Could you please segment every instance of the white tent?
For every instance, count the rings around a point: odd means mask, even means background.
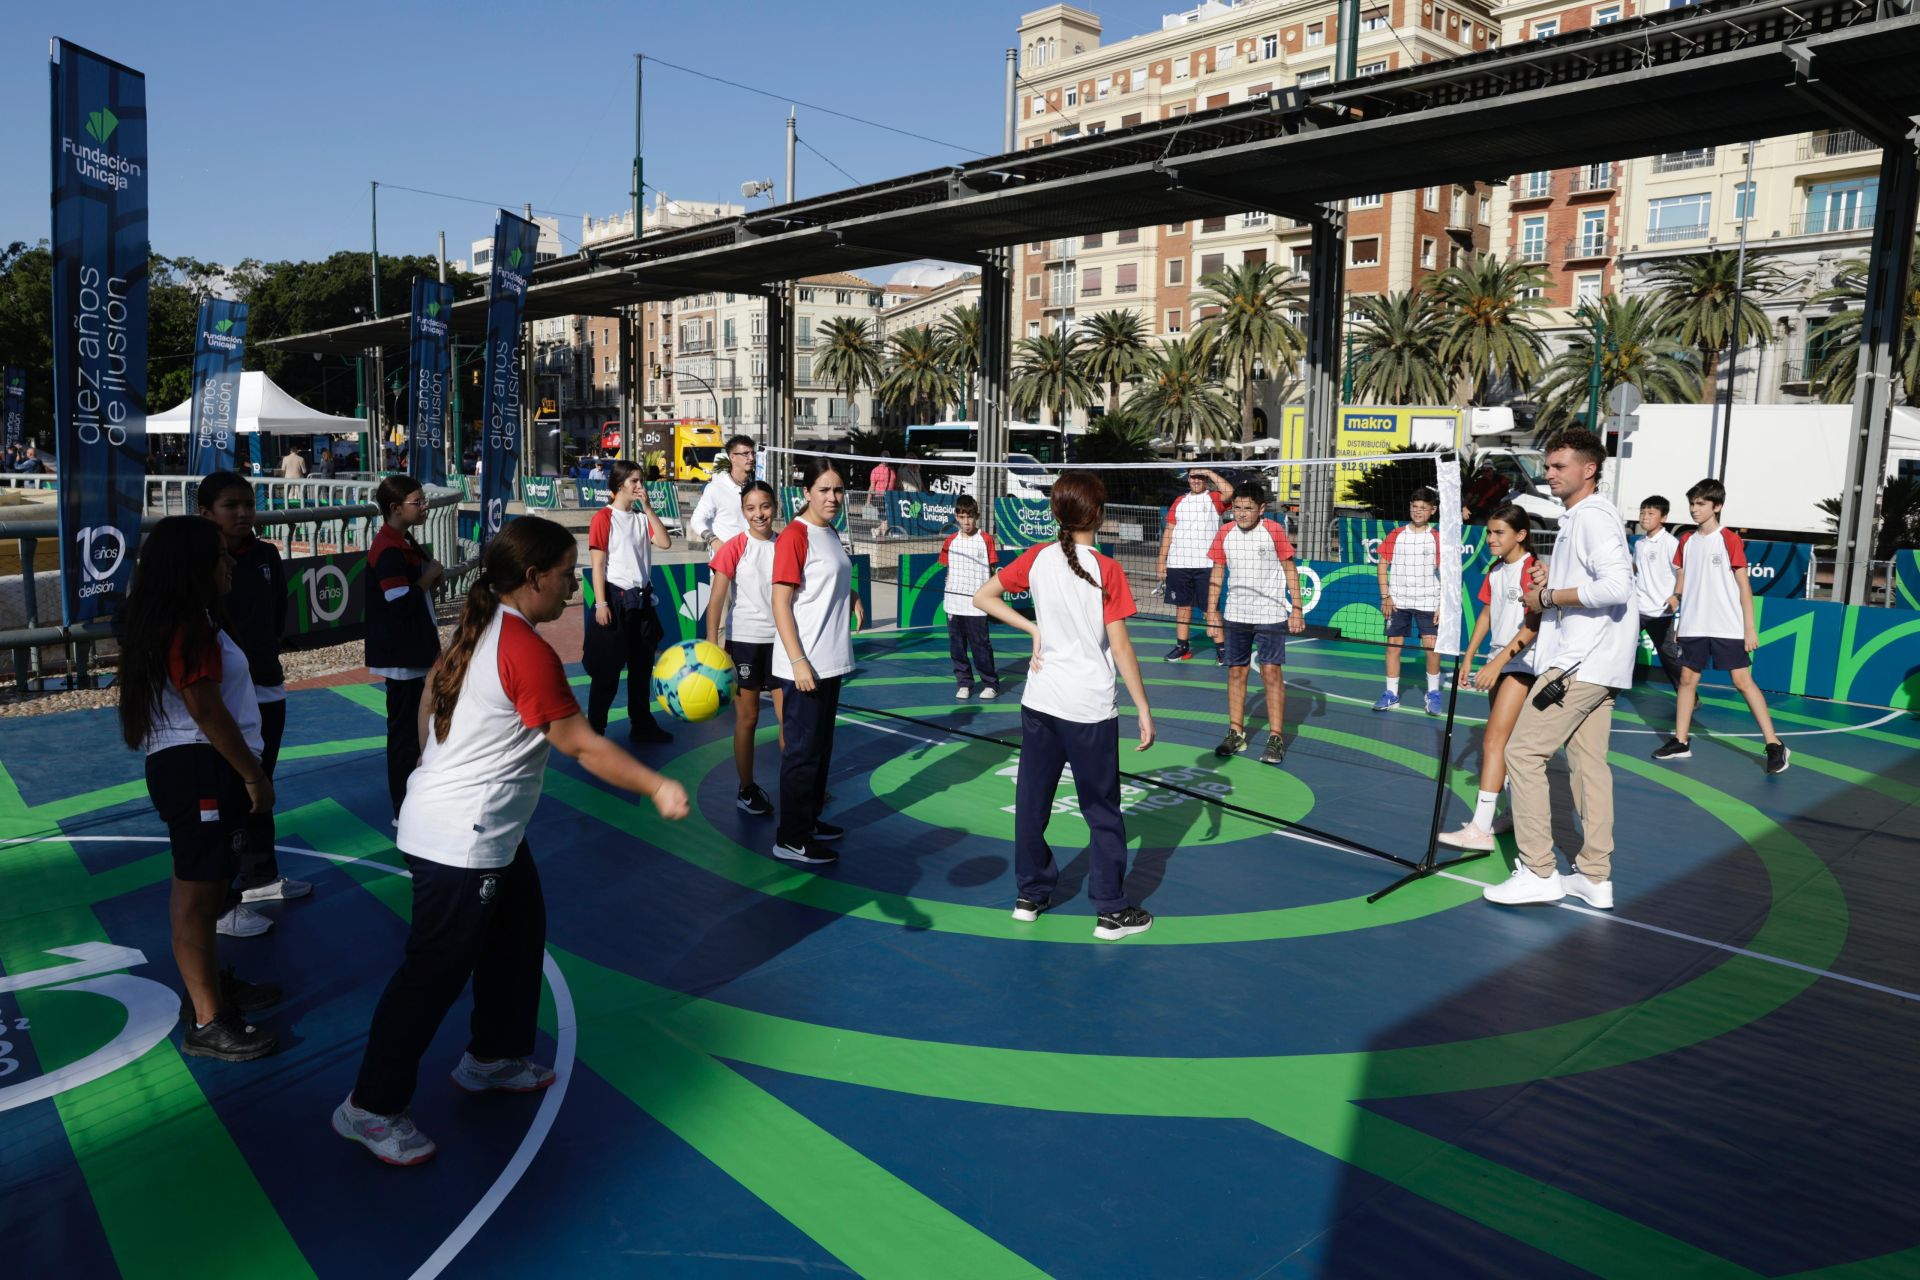
[[[294,436],[320,434],[349,435],[366,432],[367,419],[328,415],[302,404],[280,388],[262,372],[242,372],[239,392],[235,428],[238,433],[269,433]],[[146,430],[151,434],[188,434],[190,427],[191,401],[185,401],[163,413],[149,416]]]

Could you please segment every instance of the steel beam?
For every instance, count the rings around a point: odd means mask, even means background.
[[[1012,310],[1014,297],[1010,249],[1004,246],[988,250],[981,274],[981,340],[980,365],[982,416],[978,433],[978,459],[983,462],[1004,462],[1007,453],[1011,364]],[[1004,472],[1001,468],[983,469],[976,496],[981,505],[983,526],[991,531],[996,498],[1005,493]]]
[[[1343,322],[1346,213],[1342,205],[1326,204],[1317,209],[1312,220],[1306,362],[1306,404],[1303,456],[1316,459],[1336,456],[1341,326]],[[1336,473],[1330,465],[1302,468],[1301,520],[1298,527],[1308,558],[1335,559],[1339,553],[1334,507]]]

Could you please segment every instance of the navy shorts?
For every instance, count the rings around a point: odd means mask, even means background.
[[[236,875],[242,855],[247,851],[251,801],[242,778],[210,744],[189,744],[166,748],[145,756],[145,784],[157,815],[167,828],[175,878],[185,881],[226,883]]]
[[[1230,667],[1248,667],[1255,656],[1262,667],[1283,665],[1287,638],[1286,624],[1255,624],[1228,621],[1225,625],[1224,634],[1225,666]]]
[[[1201,568],[1169,568],[1166,572],[1164,598],[1166,603],[1178,607],[1206,607],[1212,572],[1211,567]]]
[[[1697,672],[1708,670],[1709,662],[1720,670],[1728,672],[1749,668],[1751,664],[1751,656],[1745,648],[1743,640],[1720,637],[1682,637],[1679,641],[1681,652],[1679,661],[1684,668]]]
[[[757,643],[729,641],[728,651],[735,665],[736,684],[739,689],[758,690],[769,688],[772,684],[771,663],[773,649],[772,642]]]
[[[1405,637],[1424,638],[1437,636],[1437,613],[1433,611],[1420,611],[1401,608],[1396,608],[1387,622],[1386,633],[1387,638]]]

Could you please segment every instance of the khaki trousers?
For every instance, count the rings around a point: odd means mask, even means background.
[[[1605,881],[1610,877],[1614,816],[1611,771],[1606,759],[1614,700],[1614,690],[1574,679],[1560,705],[1541,711],[1528,697],[1505,750],[1519,860],[1541,877],[1556,873],[1550,792],[1546,771],[1549,760],[1564,744],[1571,770],[1573,796],[1583,829],[1583,846],[1574,863],[1590,880]],[[1535,686],[1536,692],[1559,675],[1558,668],[1542,674]]]

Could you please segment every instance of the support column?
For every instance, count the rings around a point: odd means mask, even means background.
[[[1004,246],[987,250],[982,270],[980,375],[982,419],[979,425],[979,461],[1004,462],[1008,449],[1008,417],[1010,384],[1012,305],[1011,249]],[[1005,472],[998,468],[982,471],[977,496],[982,509],[983,526],[991,531],[996,498],[1005,494]]]
[[[1302,453],[1309,458],[1332,458],[1335,453],[1339,404],[1340,339],[1343,320],[1346,213],[1342,204],[1321,204],[1312,222],[1305,384],[1306,405]],[[1330,465],[1302,469],[1300,534],[1307,558],[1334,559],[1339,553],[1334,507],[1336,473]]]
[[[641,330],[635,318],[636,308],[622,307],[619,316],[619,373],[617,390],[621,428],[621,457],[630,460],[636,459],[638,413],[636,409],[641,371],[639,334]],[[603,429],[596,423],[592,430],[596,437],[593,442],[596,453],[599,447],[598,433]]]
[[[792,438],[791,415],[790,356],[793,346],[793,314],[788,304],[789,286],[782,283],[775,286],[766,297],[766,437],[761,444],[777,448],[790,448]]]
[[[1920,204],[1920,116],[1908,120],[1905,134],[1883,150],[1859,347],[1850,436],[1838,528],[1834,581],[1836,598],[1850,604],[1865,604],[1869,593],[1874,528],[1887,459],[1895,357],[1902,333],[1917,208]]]

